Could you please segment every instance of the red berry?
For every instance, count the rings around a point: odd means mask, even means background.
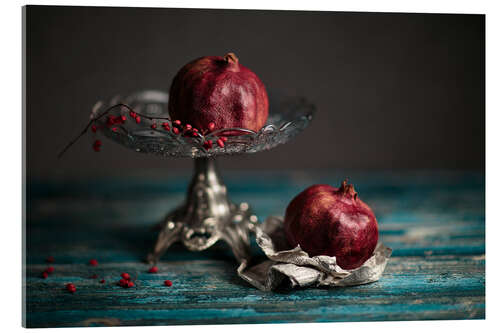
[[[120,117],[122,122],[125,122],[126,121],[126,117],[127,116],[123,115]]]
[[[209,150],[210,148],[211,150],[213,143],[212,145],[212,140],[209,140],[205,141],[203,145],[205,149]]]
[[[54,267],[50,266],[46,269],[47,274],[48,273],[52,273],[54,271]]]
[[[134,286],[134,283],[132,281],[128,281],[127,283],[127,287],[129,288]]]
[[[109,128],[111,126],[118,122],[120,121],[115,116],[111,115],[109,117],[108,115],[107,124]]]
[[[222,137],[219,138],[224,142],[228,141],[227,140],[227,137],[222,136]]]
[[[105,283],[105,281],[106,280],[102,279],[100,281],[101,284]]]
[[[135,117],[136,123],[140,123],[141,119],[140,116],[137,116]]]
[[[148,272],[151,273],[156,273],[158,272],[158,268],[156,266],[152,266],[149,270]]]
[[[163,126],[165,130],[169,131],[170,129],[170,127],[168,123],[167,122],[163,122],[162,125]]]
[[[119,283],[118,284],[123,287],[126,286],[127,282],[128,281],[124,279],[120,279]]]
[[[189,131],[190,129],[191,131],[192,127],[190,124],[186,124],[185,126],[185,130]]]
[[[113,132],[118,132],[118,128],[114,127],[112,129]]]
[[[46,258],[46,262],[51,263],[53,263],[55,261],[53,256],[50,256]]]
[[[68,290],[72,293],[75,293],[76,291],[76,287],[73,286],[73,287]]]
[[[75,290],[76,292],[76,288],[74,284],[73,283],[69,283],[67,285],[66,283],[66,288],[68,291]]]
[[[127,273],[121,273],[121,277],[126,280],[130,280],[130,275]]]
[[[173,123],[176,125],[181,125],[181,121],[179,120],[175,120]]]
[[[165,280],[164,283],[165,286],[169,287],[173,285],[172,281],[168,280]]]
[[[156,129],[157,127],[156,123],[153,123],[151,126],[152,129]]]
[[[224,147],[224,143],[222,139],[218,139],[217,141],[217,145],[222,148]]]
[[[191,134],[193,137],[200,136],[200,135],[197,129],[195,128],[193,128]]]
[[[132,111],[129,112],[130,117],[135,118],[136,117],[136,113]]]
[[[48,275],[47,271],[43,271],[45,272],[42,272],[42,278],[44,278],[44,279],[48,277]]]
[[[178,134],[180,133],[179,129],[177,127],[173,127],[172,130],[173,133],[177,135]]]
[[[102,145],[102,142],[100,140],[96,140],[93,144],[93,147],[94,151],[99,152]]]
[[[89,262],[90,265],[93,266],[97,266],[98,264],[97,260],[95,259],[91,259]]]
[[[94,274],[89,278],[96,279],[98,278],[98,275],[97,274]]]
[[[92,132],[95,132],[93,133],[97,132],[97,126],[96,125],[92,125],[91,128]]]
[[[209,131],[213,131],[215,128],[215,123],[211,122],[208,124],[208,129]]]

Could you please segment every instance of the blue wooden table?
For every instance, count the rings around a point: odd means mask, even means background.
[[[485,191],[484,174],[467,172],[374,172],[370,173],[309,171],[297,172],[240,172],[221,172],[232,200],[249,202],[261,221],[270,215],[282,215],[291,198],[310,184],[325,183],[337,186],[346,175],[354,183],[361,198],[373,208],[378,219],[381,240],[394,251],[381,280],[371,284],[346,288],[285,290],[275,293],[264,293],[252,287],[238,277],[236,271],[237,264],[228,248],[222,243],[202,253],[189,252],[180,246],[174,246],[162,257],[157,274],[150,274],[143,260],[155,240],[155,232],[151,229],[167,212],[183,200],[190,173],[173,173],[168,177],[149,179],[132,177],[62,181],[29,180],[27,186],[26,244],[25,281],[25,326],[32,327],[129,325],[159,325],[306,322],[454,319],[485,318]],[[117,285],[121,272],[128,272],[135,283],[134,287],[126,289]],[[44,280],[40,275],[51,264],[55,271]],[[65,290],[65,283],[73,282],[78,290],[73,294]],[[94,267],[87,263],[94,257],[100,264]],[[167,279],[173,282],[173,287],[166,287],[162,282]],[[47,264],[45,258],[54,256],[55,263]]]

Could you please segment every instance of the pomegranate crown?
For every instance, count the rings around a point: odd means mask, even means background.
[[[348,179],[345,179],[341,184],[340,189],[339,187],[339,192],[345,196],[351,198],[355,200],[357,199],[357,193],[355,190],[353,185],[352,184],[348,184]]]
[[[238,64],[239,59],[236,56],[233,52],[229,52],[222,58],[228,63],[233,63]]]

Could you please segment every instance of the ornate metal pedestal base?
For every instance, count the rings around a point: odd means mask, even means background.
[[[147,261],[152,264],[156,263],[165,251],[176,241],[181,241],[190,251],[201,251],[208,248],[221,239],[229,244],[237,260],[241,262],[249,257],[249,232],[257,221],[257,217],[251,214],[248,203],[236,205],[229,201],[226,189],[217,172],[214,159],[210,158],[195,158],[195,173],[188,190],[186,203],[168,214],[164,221],[153,251],[147,256]]]

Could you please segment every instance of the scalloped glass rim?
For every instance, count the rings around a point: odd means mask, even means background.
[[[130,120],[128,108],[122,107],[108,114],[116,115],[127,115],[128,119],[121,125],[117,126],[117,132],[112,131],[106,124],[106,116],[96,121],[101,128],[97,131],[114,141],[126,147],[142,153],[150,153],[167,157],[171,156],[180,157],[206,157],[247,153],[253,153],[270,149],[287,142],[308,126],[313,117],[315,106],[302,97],[275,99],[270,99],[270,110],[268,120],[265,126],[257,132],[246,129],[238,128],[221,129],[199,137],[191,137],[176,135],[171,131],[167,131],[160,126],[162,122],[168,122],[171,128],[171,121],[161,120],[156,122],[158,126],[155,130],[151,128],[152,121],[143,118],[139,124]],[[153,118],[163,118],[168,117],[168,94],[158,90],[145,90],[130,95],[122,99],[118,96],[111,99],[107,106],[101,102],[96,103],[91,116],[95,118],[108,107],[120,103],[128,105],[135,111]],[[245,134],[234,136],[228,136],[223,148],[216,145],[217,135],[230,130],[237,130]],[[213,148],[206,150],[203,146],[204,140],[213,140]]]

